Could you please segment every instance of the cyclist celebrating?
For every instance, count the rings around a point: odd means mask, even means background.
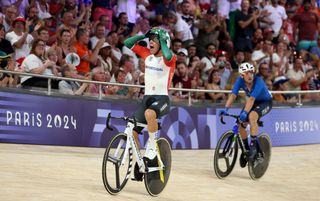
[[[249,63],[242,63],[239,67],[239,73],[240,75],[237,79],[232,90],[232,92],[227,101],[224,110],[220,111],[220,115],[224,115],[228,113],[229,108],[235,100],[237,96],[240,89],[244,90],[248,98],[246,103],[240,114],[240,120],[243,122],[249,121],[250,125],[250,130],[251,142],[249,147],[247,136],[246,129],[239,125],[239,131],[245,145],[245,147],[249,152],[249,160],[252,161],[257,153],[257,136],[259,127],[258,126],[258,120],[263,116],[267,114],[271,110],[272,106],[272,97],[265,84],[262,78],[253,74],[255,70],[253,65]],[[245,168],[247,161],[243,153],[240,157],[240,166]]]
[[[170,100],[168,95],[168,91],[174,72],[176,64],[176,57],[170,50],[170,37],[167,31],[159,28],[153,28],[144,35],[133,36],[124,41],[125,46],[129,48],[143,59],[145,60],[145,94],[141,103],[134,116],[137,121],[143,123],[148,123],[149,140],[147,144],[145,156],[150,161],[155,161],[156,151],[156,139],[158,128],[157,118],[158,118],[168,113],[170,109]],[[148,37],[150,44],[150,48],[139,46],[137,42]],[[140,133],[143,128],[137,127],[134,130],[134,134],[137,144],[139,144],[138,139],[138,133]]]

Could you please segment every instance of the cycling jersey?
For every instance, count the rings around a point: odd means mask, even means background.
[[[157,57],[150,53],[150,49],[141,46],[137,44],[133,46],[132,51],[133,51],[138,55],[145,60],[145,95],[168,95],[168,90],[170,86],[172,78],[174,74],[176,63],[176,57],[174,54],[169,62],[163,56],[159,57]]]
[[[236,81],[232,90],[232,93],[236,95],[238,95],[239,90],[242,89],[243,89],[248,97],[254,97],[255,99],[255,101],[268,101],[272,99],[272,96],[267,88],[266,84],[265,83],[261,77],[257,76],[255,76],[253,82],[253,87],[251,91],[248,89],[243,78],[242,77],[238,77]]]

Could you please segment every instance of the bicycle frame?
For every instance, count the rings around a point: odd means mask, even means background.
[[[235,124],[232,129],[232,130],[234,134],[232,141],[232,145],[231,145],[233,148],[234,144],[235,143],[237,142],[237,138],[238,138],[240,143],[240,147],[242,151],[242,152],[246,153],[248,151],[243,147],[245,147],[244,144],[242,137],[238,134],[240,134],[239,131],[239,126],[236,122]]]
[[[230,116],[234,118],[236,118],[236,120],[234,126],[232,127],[233,137],[231,147],[233,148],[236,142],[237,142],[237,138],[239,139],[240,143],[240,147],[242,151],[242,152],[246,153],[248,151],[245,148],[243,140],[241,136],[238,135],[240,135],[239,130],[239,124],[243,124],[243,122],[241,123],[238,116],[234,115],[227,114],[226,116]],[[224,119],[219,120],[224,124],[225,124],[223,120]],[[247,134],[249,138],[249,134],[247,132]]]
[[[159,167],[150,167],[147,169],[144,162],[139,149],[133,135],[133,129],[135,126],[132,122],[128,122],[128,123],[124,132],[127,136],[126,145],[124,153],[124,155],[120,164],[122,167],[125,163],[125,160],[128,156],[129,149],[132,148],[134,154],[139,167],[139,171],[142,173],[148,172],[159,171],[164,169],[164,166],[162,161],[160,155],[159,151],[157,151],[158,162]],[[123,145],[126,142],[123,140],[121,140],[115,152],[115,156],[117,155],[119,150]],[[137,126],[146,128],[148,126],[145,124],[139,123],[137,122],[136,124]],[[158,150],[158,145],[155,146],[157,146],[157,150]]]

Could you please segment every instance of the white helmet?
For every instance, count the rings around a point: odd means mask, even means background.
[[[239,73],[242,74],[249,71],[253,71],[254,73],[254,66],[252,64],[245,62],[246,63],[242,63],[239,67]]]

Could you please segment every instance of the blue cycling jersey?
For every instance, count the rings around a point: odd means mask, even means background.
[[[243,89],[248,97],[254,97],[255,99],[255,101],[268,101],[272,99],[272,96],[267,88],[266,84],[265,83],[261,77],[257,76],[255,76],[253,82],[253,87],[251,91],[248,89],[243,78],[242,77],[238,77],[236,81],[232,90],[232,93],[236,95],[238,95],[239,90],[242,89]]]

